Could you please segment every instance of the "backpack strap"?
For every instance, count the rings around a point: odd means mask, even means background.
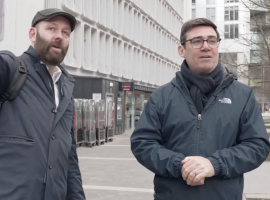
[[[15,57],[16,66],[17,66],[16,70],[11,82],[6,90],[0,97],[0,109],[5,101],[7,100],[11,101],[15,99],[16,95],[17,96],[25,82],[27,75],[27,66],[21,57],[21,56],[19,57]]]

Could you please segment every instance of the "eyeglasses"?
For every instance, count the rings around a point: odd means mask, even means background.
[[[202,48],[202,47],[204,43],[204,41],[207,41],[208,46],[211,48],[217,48],[219,46],[219,42],[222,40],[215,37],[210,37],[212,38],[209,38],[205,40],[202,38],[194,38],[187,40],[186,41],[181,44],[183,44],[189,41],[190,41],[191,45],[194,49],[198,49]]]

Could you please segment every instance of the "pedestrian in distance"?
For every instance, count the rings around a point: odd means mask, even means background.
[[[185,59],[181,66],[181,71],[177,72],[172,81],[153,92],[137,125],[131,137],[131,150],[138,161],[148,169],[155,173],[154,182],[154,200],[242,200],[242,196],[244,183],[243,174],[260,166],[265,160],[269,154],[270,146],[263,120],[254,95],[251,88],[237,81],[237,77],[222,66],[219,61],[218,47],[221,39],[215,24],[206,18],[196,18],[188,21],[182,26],[180,40],[182,45],[178,47],[178,54]]]
[[[72,15],[59,9],[52,8],[38,11],[33,19],[29,33],[29,38],[31,42],[31,46],[20,57],[20,62],[10,51],[0,51],[0,106],[1,104],[0,118],[0,199],[7,200],[85,200],[82,184],[72,127],[74,103],[72,95],[73,91],[74,80],[60,64],[68,51],[70,36],[76,25],[76,18]],[[13,100],[7,100],[9,90],[17,71],[26,75],[25,81],[18,90],[18,93]]]

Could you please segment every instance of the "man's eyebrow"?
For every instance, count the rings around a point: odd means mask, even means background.
[[[197,36],[192,38],[190,39],[200,39],[204,37],[202,36]],[[209,35],[206,37],[211,38],[215,38],[217,37],[213,35]]]
[[[47,21],[49,22],[48,25],[48,26],[51,25],[57,26],[58,24],[54,22]],[[62,29],[70,31],[71,33],[71,31],[70,27],[65,27]]]
[[[197,36],[192,38],[190,39],[200,39],[204,37],[201,36]]]
[[[212,35],[208,35],[208,38],[216,37],[214,38],[218,37],[213,35]]]

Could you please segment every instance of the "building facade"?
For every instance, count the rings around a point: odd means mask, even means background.
[[[0,27],[0,50],[9,50],[18,55],[22,54],[26,50],[30,43],[28,36],[28,32],[33,17],[37,11],[46,8],[60,8],[71,13],[76,17],[77,21],[76,29],[71,36],[69,49],[65,58],[63,64],[67,70],[76,80],[74,91],[74,97],[92,99],[97,96],[106,101],[113,100],[116,112],[115,120],[116,124],[115,129],[116,134],[123,133],[125,129],[130,129],[134,128],[144,107],[151,93],[158,87],[170,81],[174,77],[175,72],[179,70],[182,60],[177,52],[177,47],[180,43],[179,38],[182,25],[184,21],[191,18],[191,4],[190,0],[72,0],[26,0],[22,1],[14,0],[0,0],[0,13],[2,23]]]

